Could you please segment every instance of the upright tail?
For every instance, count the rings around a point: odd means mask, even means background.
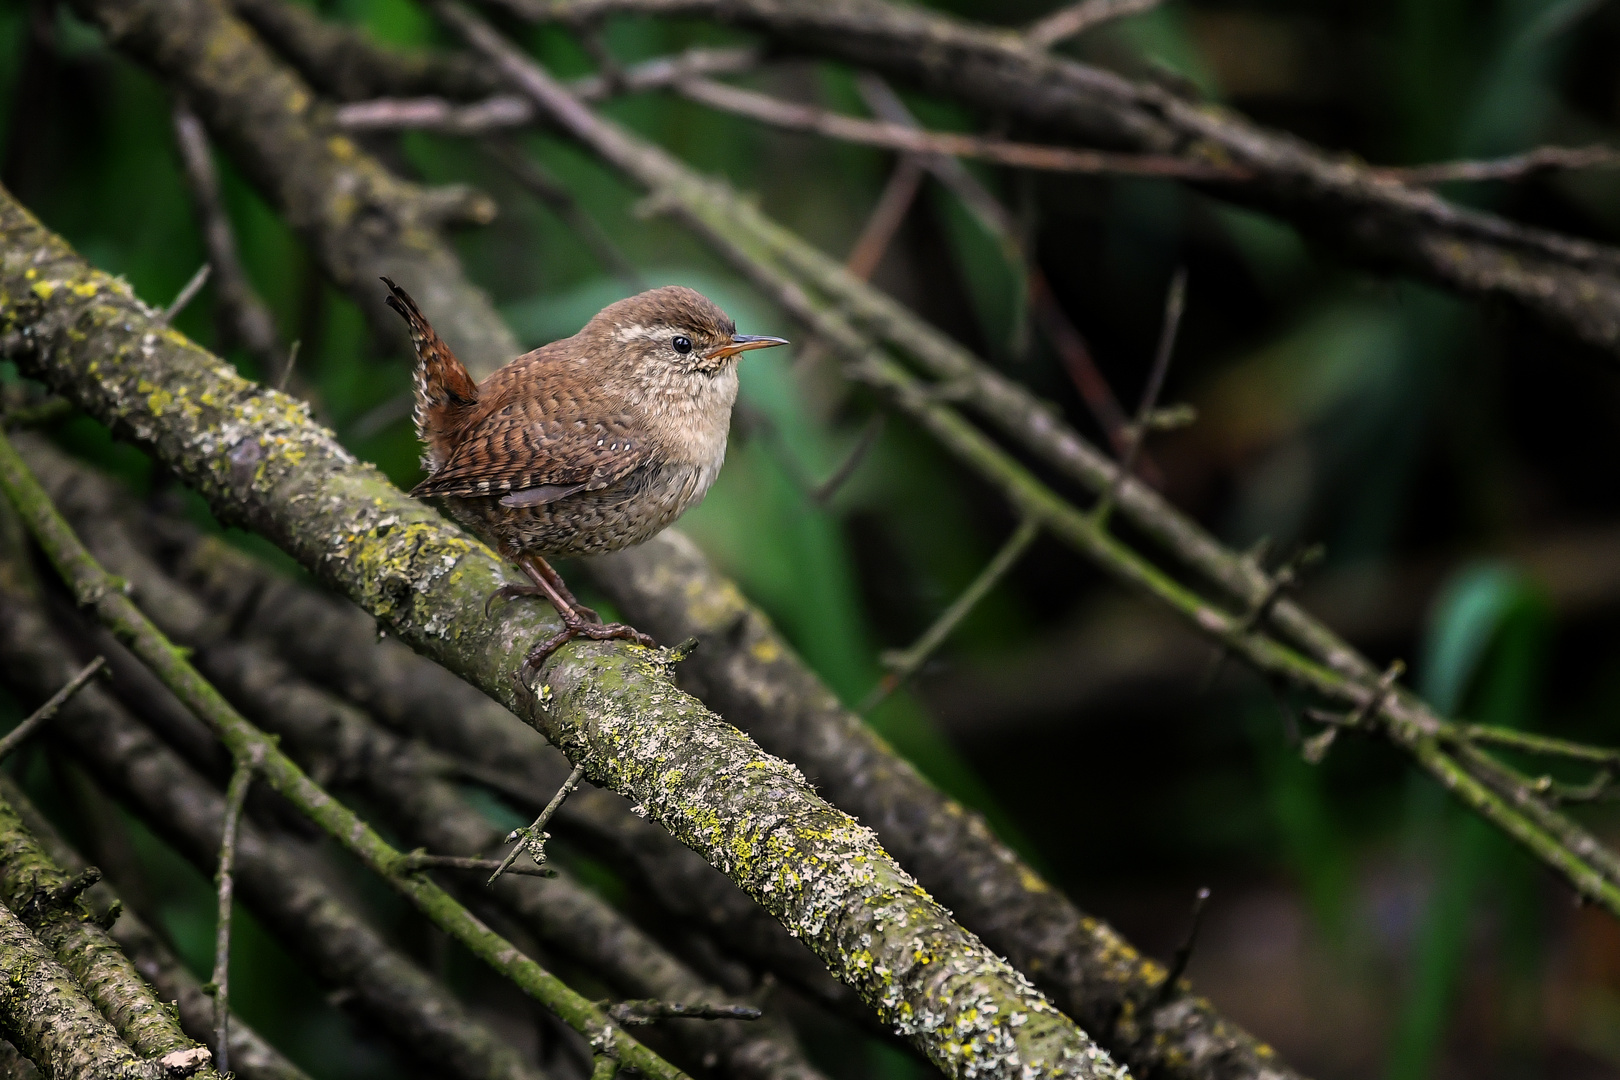
[[[423,464],[430,477],[448,459],[457,441],[461,427],[477,401],[478,388],[464,366],[428,322],[410,296],[391,279],[382,277],[391,294],[384,301],[406,320],[418,360],[414,376],[415,395],[414,420],[418,436],[424,446]]]

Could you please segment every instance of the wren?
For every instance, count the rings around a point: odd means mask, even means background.
[[[575,598],[547,558],[608,553],[649,540],[703,498],[720,470],[725,454],[730,415],[738,390],[738,356],[747,351],[788,343],[782,338],[736,334],[734,324],[716,304],[690,288],[670,286],[647,291],[605,307],[576,334],[523,354],[476,383],[403,289],[384,276],[391,294],[385,301],[406,320],[417,355],[414,418],[427,475],[411,494],[439,500],[451,515],[519,567],[534,584],[502,586],[488,599],[545,596],[562,616],[563,629],[531,649],[519,674],[526,679],[557,647],[574,638],[629,640],[652,646],[652,638],[622,623],[603,625],[596,613]]]

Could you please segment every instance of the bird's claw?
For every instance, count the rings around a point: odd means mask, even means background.
[[[656,642],[652,637],[626,624],[620,623],[606,624],[586,622],[582,619],[566,619],[563,628],[531,649],[518,673],[521,681],[526,685],[530,685],[534,675],[549,656],[567,642],[579,638],[598,641],[611,640],[626,640],[649,648],[656,647]]]

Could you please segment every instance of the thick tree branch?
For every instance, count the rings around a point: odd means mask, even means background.
[[[334,893],[309,866],[305,854],[249,823],[243,826],[238,843],[238,883],[243,899],[323,983],[351,991],[353,1004],[410,1051],[450,1076],[469,1080],[546,1080],[543,1073],[526,1065],[516,1051],[468,1013],[448,992],[397,950]],[[104,787],[131,808],[205,875],[212,872],[218,851],[225,802],[220,793],[138,723],[103,688],[90,686],[61,715],[57,733]],[[10,685],[25,693],[40,693],[44,683],[77,662],[49,623],[34,583],[21,573],[8,573],[0,584],[0,664]],[[0,554],[12,569],[25,554],[14,546]],[[205,1030],[212,1029],[211,1004],[206,1006]],[[8,510],[0,506],[7,523],[13,522]]]
[[[257,724],[281,738],[288,753],[323,784],[362,795],[406,841],[434,851],[467,854],[498,850],[502,834],[462,797],[450,779],[443,757],[380,727],[358,709],[303,681],[260,646],[219,637],[219,610],[205,606],[168,577],[140,551],[128,525],[136,512],[121,488],[38,439],[19,439],[19,447],[62,511],[105,567],[130,582],[144,609],[171,638],[190,648],[198,668]],[[526,924],[543,946],[575,961],[621,993],[638,998],[720,1002],[730,996],[722,988],[708,984],[564,869],[552,878],[505,879],[492,891],[497,900]],[[716,1060],[721,1071],[740,1080],[822,1080],[783,1025],[769,1021],[753,1025],[676,1025],[673,1034],[694,1061]],[[473,895],[483,894],[480,880],[454,879]],[[368,631],[367,651],[375,651],[374,635]],[[511,727],[519,721],[502,711]],[[455,712],[440,713],[442,723]]]
[[[55,1080],[164,1080],[188,1076],[209,1060],[207,1050],[181,1051],[161,1059],[143,1059],[119,1039],[111,1024],[95,1009],[72,976],[9,908],[0,904],[0,1033]]]
[[[502,0],[502,5],[521,17],[541,21],[592,22],[616,13],[698,16],[762,32],[783,49],[829,57],[878,70],[1001,116],[1091,145],[1151,154],[1176,153],[1223,160],[1254,173],[1248,182],[1202,185],[1219,196],[1263,210],[1342,246],[1351,257],[1376,268],[1393,267],[1466,294],[1507,298],[1569,334],[1612,353],[1620,353],[1620,250],[1522,225],[1449,202],[1431,192],[1405,185],[1348,157],[1330,154],[1292,136],[1268,130],[1231,111],[1184,100],[1170,91],[1046,52],[1015,33],[967,22],[926,8],[877,0],[834,0],[809,5],[772,0]]]
[[[137,970],[157,992],[161,1001],[177,1003],[180,1024],[187,1035],[201,1042],[212,1033],[212,1006],[199,981],[172,950],[141,918],[127,909],[105,878],[84,894],[98,924],[109,925],[108,932]],[[290,1062],[236,1015],[231,1018],[229,1041],[233,1072],[244,1080],[310,1080],[306,1073]],[[88,867],[83,858],[70,847],[9,778],[0,773],[0,798],[8,802],[51,860],[68,873],[79,873]]]
[[[219,516],[260,530],[332,587],[344,592],[405,640],[515,709],[586,770],[592,782],[630,797],[652,818],[725,872],[813,948],[830,970],[949,1075],[1015,1075],[1028,1068],[1058,1076],[1105,1076],[1118,1072],[1105,1053],[1002,960],[960,927],[885,853],[871,833],[815,796],[796,769],[773,758],[670,684],[652,656],[636,648],[569,645],[548,662],[538,700],[511,679],[516,654],[557,622],[514,604],[486,620],[482,600],[504,577],[495,556],[356,461],[286,396],[254,386],[178,334],[154,329],[151,312],[120,283],[92,269],[9,198],[1,200],[0,336],[27,342],[18,363],[125,436],[132,436],[205,497]],[[437,922],[575,1023],[600,1025],[595,1009],[578,1006],[499,951],[493,935],[427,882],[390,873],[396,854],[337,808],[321,803],[307,778],[272,751],[263,774],[266,783],[314,811],[313,818]],[[264,739],[228,714],[216,716],[234,753]],[[639,1043],[617,1034],[626,1063],[649,1067],[633,1058]]]
[[[72,877],[54,863],[9,803],[0,797],[0,901],[13,910],[76,980],[121,1037],[143,1058],[160,1058],[172,1053],[201,1054],[205,1061],[209,1052],[188,1037],[119,947],[95,921],[77,893],[69,896]],[[211,1065],[200,1068],[195,1075],[213,1079],[219,1076]],[[77,878],[86,881],[87,867]]]

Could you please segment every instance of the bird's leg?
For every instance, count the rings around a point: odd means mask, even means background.
[[[651,637],[625,624],[619,623],[603,625],[594,611],[579,604],[553,568],[538,554],[524,554],[515,560],[535,584],[537,592],[545,594],[563,619],[563,629],[535,646],[526,657],[519,674],[525,683],[555,649],[571,640],[582,637],[590,640],[628,640],[649,647],[657,645]]]
[[[560,575],[543,557],[537,556],[519,557],[518,564],[533,581],[539,591],[550,595],[552,590],[563,598],[572,609],[584,622],[601,625],[602,621],[598,613],[578,600],[571,592]]]

